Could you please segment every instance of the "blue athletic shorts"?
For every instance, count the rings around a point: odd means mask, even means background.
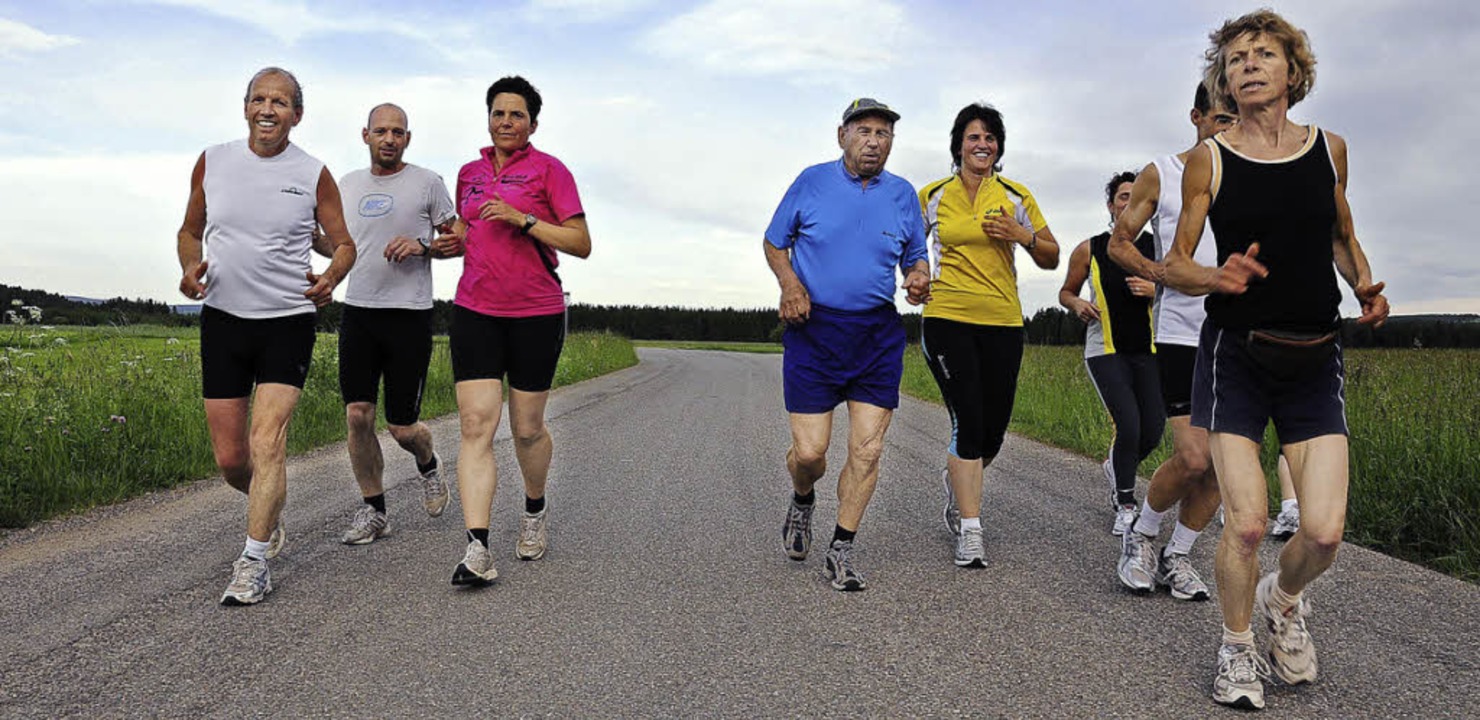
[[[853,400],[892,410],[898,407],[906,336],[902,321],[894,307],[887,305],[864,311],[843,311],[813,304],[807,322],[787,326],[783,336],[783,373],[785,402],[788,412],[810,414],[830,412],[842,401]]]
[[[1266,426],[1273,421],[1280,444],[1295,443],[1326,435],[1348,435],[1344,402],[1344,364],[1339,343],[1320,366],[1296,379],[1280,379],[1259,365],[1250,354],[1246,332],[1220,329],[1205,321],[1201,333],[1192,391],[1191,423],[1212,432],[1237,434],[1258,443],[1262,442]]]

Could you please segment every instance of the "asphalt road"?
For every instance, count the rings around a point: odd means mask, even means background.
[[[871,585],[865,593],[835,593],[820,577],[821,550],[803,564],[784,558],[778,536],[790,489],[781,462],[788,440],[779,384],[779,356],[642,349],[640,366],[554,393],[548,417],[558,447],[549,495],[551,550],[540,562],[520,563],[512,555],[520,493],[505,424],[495,442],[501,480],[491,531],[501,578],[492,587],[468,592],[447,583],[464,545],[457,506],[435,520],[423,514],[409,458],[397,449],[387,453],[391,537],[360,548],[338,544],[357,502],[343,444],[291,460],[287,549],[272,565],[275,592],[259,607],[227,608],[216,605],[244,533],[244,500],[216,479],[10,534],[0,540],[0,717],[805,716],[1202,717],[1232,715],[1208,700],[1220,623],[1215,604],[1128,595],[1113,577],[1117,552],[1097,462],[1012,436],[988,475],[985,520],[990,567],[965,571],[950,564],[951,543],[939,520],[938,474],[949,425],[941,408],[905,399],[891,428],[879,488],[859,535],[859,562]],[[1322,677],[1314,686],[1268,690],[1270,717],[1480,717],[1480,588],[1349,545],[1311,592]],[[433,422],[437,446],[449,468],[457,460],[456,418]],[[836,508],[835,469],[820,486],[818,518],[825,529]],[[1201,540],[1193,558],[1211,582],[1212,536]],[[843,463],[842,410],[830,464]]]

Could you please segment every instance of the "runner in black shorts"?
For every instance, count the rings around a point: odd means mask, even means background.
[[[389,532],[383,480],[385,460],[375,432],[376,409],[382,377],[384,385],[384,413],[390,435],[415,461],[424,510],[433,517],[441,515],[450,498],[428,426],[418,420],[432,347],[432,258],[447,257],[459,251],[455,237],[432,237],[451,228],[455,213],[442,177],[402,159],[411,139],[408,116],[400,107],[386,102],[370,110],[362,136],[370,154],[370,166],[348,173],[339,183],[350,207],[348,225],[363,258],[350,272],[339,333],[339,377],[348,428],[348,450],[362,503],[341,539],[346,545],[368,544]]]
[[[1086,323],[1085,358],[1087,371],[1113,423],[1113,444],[1101,468],[1109,483],[1114,519],[1111,534],[1123,537],[1136,519],[1135,488],[1138,464],[1158,446],[1165,422],[1156,359],[1152,352],[1151,298],[1155,293],[1155,284],[1127,273],[1107,256],[1110,233],[1106,232],[1083,242],[1072,251],[1064,283],[1059,294],[1059,303]],[[1124,172],[1114,175],[1106,186],[1107,205],[1112,225],[1129,203],[1136,173]],[[1144,257],[1154,255],[1153,237],[1143,232],[1135,244]],[[1091,301],[1078,296],[1087,279],[1091,284]]]
[[[345,226],[338,188],[325,166],[288,141],[291,129],[303,118],[302,88],[288,71],[269,67],[253,76],[243,102],[249,138],[208,148],[195,165],[184,222],[177,235],[177,254],[183,274],[179,287],[184,296],[202,302],[201,348],[204,404],[216,462],[226,482],[248,496],[247,541],[220,602],[229,605],[256,604],[272,589],[267,561],[280,551],[285,537],[280,517],[286,494],[286,430],[307,375],[313,347],[315,307],[329,303],[335,286],[353,264],[357,253]],[[333,260],[321,276],[313,273],[309,262],[315,226],[322,225]]]
[[[1315,126],[1290,122],[1288,108],[1306,97],[1313,85],[1315,61],[1306,34],[1272,11],[1261,10],[1227,22],[1211,35],[1205,79],[1209,92],[1239,106],[1239,124],[1196,147],[1188,158],[1176,241],[1167,263],[1167,283],[1189,294],[1209,294],[1193,388],[1193,424],[1207,429],[1227,517],[1217,557],[1217,586],[1224,623],[1212,698],[1219,704],[1263,708],[1263,662],[1255,648],[1251,617],[1257,608],[1270,634],[1269,655],[1275,677],[1292,686],[1317,679],[1317,656],[1306,622],[1310,607],[1302,592],[1331,565],[1342,540],[1348,487],[1348,442],[1344,408],[1338,274],[1352,287],[1363,312],[1359,322],[1381,325],[1390,311],[1357,239],[1345,193],[1348,166],[1345,140]],[[1267,520],[1267,485],[1258,454],[1265,429],[1272,419],[1303,513],[1300,528],[1281,551],[1278,570],[1259,579],[1259,547]],[[1205,266],[1194,259],[1205,217],[1215,234],[1218,266]]]

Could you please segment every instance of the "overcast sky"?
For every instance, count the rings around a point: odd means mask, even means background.
[[[408,109],[413,139],[406,158],[454,181],[458,168],[489,142],[482,96],[491,80],[520,73],[540,88],[546,102],[533,143],[565,161],[578,182],[594,241],[589,260],[563,259],[562,277],[578,303],[773,307],[779,294],[760,248],[762,232],[787,186],[803,167],[838,157],[835,130],[842,108],[855,96],[876,96],[902,113],[889,169],[919,186],[949,174],[948,132],[957,109],[983,99],[1004,111],[1008,139],[1003,175],[1028,185],[1064,248],[1107,228],[1102,186],[1112,173],[1188,147],[1195,138],[1186,116],[1210,29],[1262,2],[988,2],[853,0],[715,0],[687,3],[634,0],[539,0],[456,2],[161,0],[23,2],[0,0],[0,282],[93,297],[128,296],[180,302],[175,245],[194,161],[205,146],[246,136],[241,101],[247,79],[260,67],[277,64],[295,72],[304,85],[307,114],[292,139],[340,176],[369,162],[358,132],[371,105],[390,100]],[[1316,0],[1280,3],[1274,8],[1308,32],[1319,61],[1315,91],[1291,116],[1342,134],[1351,146],[1350,197],[1360,239],[1397,312],[1480,312],[1480,255],[1467,249],[1480,184],[1474,126],[1480,116],[1480,4],[1461,0]],[[1063,275],[1018,263],[1025,312],[1053,304]],[[451,298],[461,267],[456,259],[436,264],[436,295]]]

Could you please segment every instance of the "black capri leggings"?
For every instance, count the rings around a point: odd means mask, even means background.
[[[1087,370],[1114,425],[1114,437],[1109,458],[1114,473],[1117,505],[1133,504],[1137,467],[1159,444],[1166,419],[1156,358],[1150,354],[1115,353],[1086,359]]]
[[[924,318],[921,347],[929,367],[939,387],[952,422],[952,437],[948,452],[961,459],[991,461],[1000,451],[1013,409],[1017,381],[1023,353],[1024,333],[1021,327],[976,325],[938,318]]]

